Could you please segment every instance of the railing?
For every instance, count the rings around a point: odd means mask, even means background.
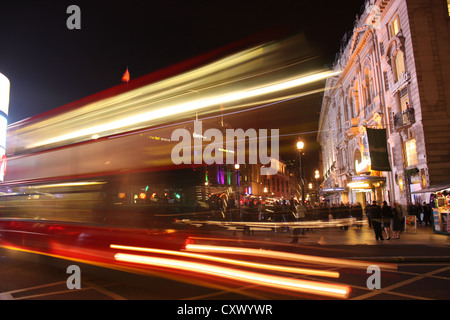
[[[410,79],[410,74],[407,72],[403,72],[400,76],[397,82],[393,84],[390,84],[389,88],[391,93],[391,95],[393,95],[397,92],[398,92],[400,88],[401,88],[407,83],[409,83]]]
[[[414,108],[407,108],[407,109],[401,112],[394,115],[394,130],[398,130],[411,125],[415,123],[415,115]]]

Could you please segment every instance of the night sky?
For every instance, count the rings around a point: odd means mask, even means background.
[[[345,33],[352,30],[355,17],[361,10],[364,0],[346,0],[336,1],[326,0],[304,1],[300,0],[252,1],[245,0],[235,1],[176,1],[172,0],[156,1],[49,1],[2,1],[0,5],[0,71],[11,80],[11,93],[9,115],[9,124],[50,110],[119,84],[127,66],[133,79],[256,34],[269,34],[273,31],[286,35],[304,33],[320,54],[317,63],[331,66]],[[70,30],[65,26],[70,14],[65,12],[70,4],[77,4],[81,10],[81,30]],[[317,125],[321,103],[320,94],[305,101],[312,112],[307,120]]]

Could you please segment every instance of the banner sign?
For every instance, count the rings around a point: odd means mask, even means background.
[[[10,92],[10,83],[8,78],[1,73],[0,74],[0,182],[4,181],[4,177],[6,170],[6,148],[7,126],[7,117],[9,108]]]
[[[371,164],[371,170],[380,171],[391,171],[388,155],[386,133],[386,129],[376,129],[366,128],[370,154]]]

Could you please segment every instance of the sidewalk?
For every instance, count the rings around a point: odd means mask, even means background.
[[[256,231],[249,236],[238,232],[235,238],[259,243],[273,250],[287,250],[298,253],[355,259],[365,259],[373,261],[398,262],[450,262],[450,236],[433,233],[432,227],[418,226],[415,231],[402,232],[399,240],[376,240],[373,229],[366,224],[359,228],[353,225],[346,231],[336,227],[310,230],[299,236],[298,244],[289,244],[291,237],[290,232],[278,232]]]

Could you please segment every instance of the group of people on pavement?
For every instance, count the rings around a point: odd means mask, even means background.
[[[402,207],[398,203],[394,202],[392,207],[388,205],[387,201],[383,201],[382,207],[378,206],[376,201],[371,202],[373,203],[366,206],[366,213],[368,218],[369,226],[373,228],[374,230],[376,240],[384,240],[383,230],[387,240],[394,239],[399,239],[402,225],[403,214]]]

